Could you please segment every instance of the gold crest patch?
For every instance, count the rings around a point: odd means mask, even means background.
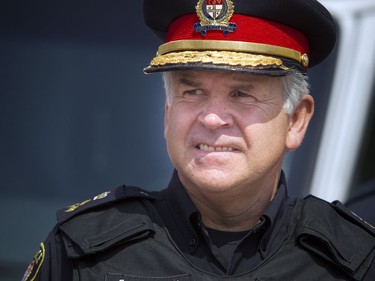
[[[196,6],[196,11],[198,16],[200,20],[200,23],[195,23],[194,28],[195,32],[200,32],[204,37],[208,30],[222,30],[226,36],[228,33],[236,31],[237,27],[235,23],[230,23],[229,21],[232,16],[234,12],[234,6],[232,0],[199,0]]]

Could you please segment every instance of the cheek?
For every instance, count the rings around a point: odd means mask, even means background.
[[[284,113],[280,113],[279,115],[275,115],[270,118],[269,119],[270,115],[265,115],[264,112],[260,112],[257,116],[254,116],[247,118],[247,124],[243,123],[244,133],[246,140],[251,146],[255,146],[259,149],[270,150],[277,149],[277,147],[284,147],[286,141],[288,130],[288,120]]]
[[[178,107],[173,107],[175,108],[170,108],[166,111],[165,120],[165,131],[164,131],[166,139],[172,139],[176,140],[184,137],[188,133],[190,124],[191,124],[193,119],[192,117],[192,113],[190,113],[185,110],[185,111]]]

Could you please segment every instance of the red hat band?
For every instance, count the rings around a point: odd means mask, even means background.
[[[238,14],[234,14],[231,18],[231,22],[235,23],[237,27],[235,31],[227,34],[220,30],[210,30],[204,35],[194,31],[193,26],[200,20],[196,14],[190,14],[179,17],[171,24],[167,34],[165,42],[169,42],[181,40],[213,40],[228,41],[243,42],[281,47],[299,52],[301,54],[305,54],[309,55],[309,42],[305,35],[295,29],[279,23],[274,22],[270,20],[262,19]]]

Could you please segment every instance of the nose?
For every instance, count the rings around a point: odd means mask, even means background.
[[[227,127],[231,126],[233,123],[233,118],[229,111],[228,107],[227,106],[224,102],[211,100],[207,102],[197,120],[207,128],[213,130],[217,129],[224,126]]]

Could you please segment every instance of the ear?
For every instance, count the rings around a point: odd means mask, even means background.
[[[307,130],[310,121],[313,115],[314,111],[314,101],[312,95],[304,95],[295,111],[290,118],[289,129],[287,136],[286,143],[286,150],[291,151],[297,149],[301,145]]]
[[[167,127],[168,129],[169,113],[169,106],[167,100],[165,103],[164,119],[164,136],[166,139]]]

